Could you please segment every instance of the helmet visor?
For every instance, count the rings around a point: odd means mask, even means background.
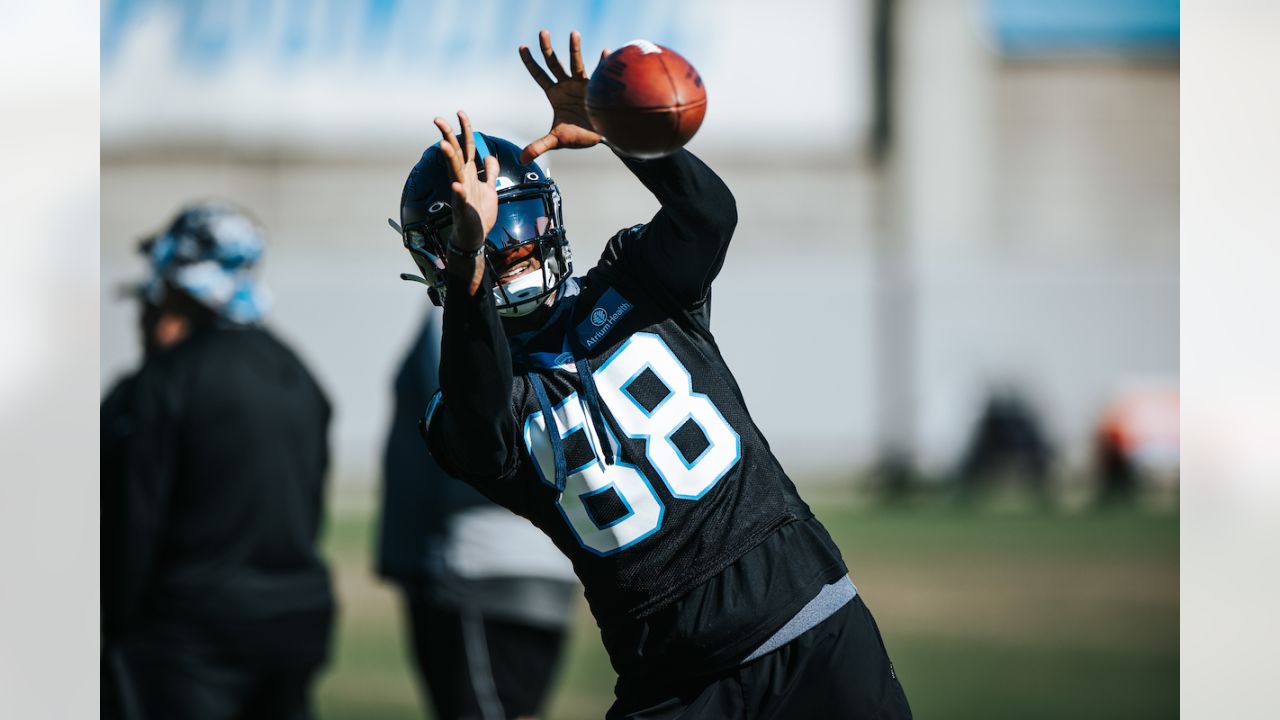
[[[538,238],[554,228],[554,222],[550,216],[547,204],[542,197],[531,197],[498,204],[496,223],[486,237],[489,253],[499,252]]]

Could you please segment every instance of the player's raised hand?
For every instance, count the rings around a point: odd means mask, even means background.
[[[570,72],[566,72],[553,50],[549,32],[544,30],[539,33],[539,45],[550,75],[535,61],[528,46],[520,45],[519,54],[530,74],[546,94],[553,111],[553,115],[550,132],[523,148],[520,162],[527,163],[547,151],[558,148],[584,148],[594,146],[602,141],[602,136],[593,129],[586,110],[586,102],[588,78],[582,56],[580,35],[577,31],[570,33]],[[607,50],[601,53],[601,61],[608,54]]]
[[[460,110],[457,115],[460,124],[462,141],[461,145],[447,121],[437,116],[433,122],[443,136],[440,146],[448,161],[453,181],[451,187],[454,194],[452,209],[455,236],[453,243],[456,250],[463,252],[473,252],[482,247],[485,237],[496,221],[497,204],[496,181],[500,169],[498,159],[491,154],[485,158],[486,180],[481,182],[475,160],[476,151],[473,131],[467,114]]]

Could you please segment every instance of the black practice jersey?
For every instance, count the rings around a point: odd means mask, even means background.
[[[442,466],[540,527],[572,561],[619,672],[634,665],[627,657],[644,654],[645,622],[695,590],[721,604],[736,602],[706,585],[785,526],[806,519],[805,541],[775,548],[752,561],[762,569],[743,583],[771,582],[772,567],[786,563],[812,569],[796,586],[753,591],[772,607],[722,607],[743,626],[727,633],[744,642],[776,629],[778,611],[797,610],[829,577],[845,572],[838,553],[801,500],[758,429],[710,331],[710,283],[722,263],[734,222],[732,198],[717,176],[685,151],[667,159],[627,164],[664,205],[652,222],[617,233],[594,268],[568,285],[549,320],[536,332],[507,339],[496,327],[498,320],[487,292],[471,298],[460,285],[449,290],[441,371],[442,399],[429,410],[428,442]],[[485,407],[505,386],[511,377],[509,403]],[[670,617],[659,624],[670,630],[683,622]]]

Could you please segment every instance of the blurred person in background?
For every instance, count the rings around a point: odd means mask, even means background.
[[[957,473],[961,500],[975,500],[980,492],[1011,483],[1023,487],[1036,502],[1043,504],[1049,501],[1049,484],[1054,451],[1039,414],[1025,395],[1010,386],[990,393],[976,422]]]
[[[160,719],[307,718],[311,681],[327,656],[333,611],[329,574],[316,549],[328,456],[327,433],[331,410],[324,393],[296,355],[261,324],[267,297],[252,272],[263,251],[263,230],[246,213],[225,204],[203,203],[186,207],[165,231],[143,242],[151,273],[141,290],[144,359],[139,369],[115,385],[101,405],[101,446],[103,669],[102,717]]]
[[[397,586],[402,595],[411,635],[414,662],[424,692],[429,695],[437,720],[472,718],[530,718],[540,715],[560,659],[578,586],[570,562],[530,522],[490,502],[473,488],[446,475],[428,453],[418,429],[427,401],[438,388],[440,333],[437,312],[430,311],[395,377],[393,418],[384,455],[384,483],[378,542],[377,572]]]

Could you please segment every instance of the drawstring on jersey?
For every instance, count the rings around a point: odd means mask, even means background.
[[[543,416],[552,452],[555,471],[554,485],[557,491],[563,492],[567,482],[567,460],[564,453],[563,440],[543,380],[536,370],[530,368],[528,377]],[[615,450],[605,421],[598,394],[590,369],[585,359],[575,359],[575,367],[582,383],[582,393],[593,428],[599,440],[604,456],[604,463],[609,466],[615,463]]]
[[[536,372],[531,370],[528,376],[543,416],[552,451],[555,477],[554,482],[555,487],[558,492],[564,492],[567,482],[567,463],[563,448],[563,444],[557,422],[542,379]]]
[[[600,442],[604,455],[604,461],[606,465],[612,465],[615,461],[614,448],[608,432],[597,390],[591,370],[586,360],[581,358],[575,358],[575,366],[582,384],[583,393],[592,425]]]
[[[564,328],[564,354],[571,350],[574,367],[582,385],[581,397],[594,432],[599,441],[605,465],[613,465],[616,461],[617,451],[604,414],[596,385],[588,362],[581,356],[587,353],[568,324],[573,315],[571,311],[579,291],[576,280],[570,279],[564,287],[564,299],[558,303],[555,311],[543,327],[559,324]],[[543,416],[554,461],[555,473],[554,483],[557,491],[563,492],[567,482],[567,460],[564,453],[564,444],[540,370],[555,370],[563,354],[552,360],[550,353],[530,353],[525,345],[541,330],[509,339],[515,364],[525,368]]]

